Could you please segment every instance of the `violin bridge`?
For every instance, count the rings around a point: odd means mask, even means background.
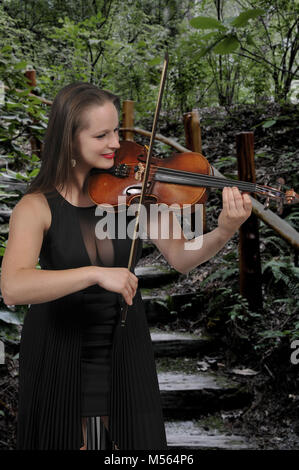
[[[145,171],[145,166],[141,163],[139,161],[138,165],[136,165],[134,170],[135,172],[135,178],[137,181],[141,181],[144,173]]]

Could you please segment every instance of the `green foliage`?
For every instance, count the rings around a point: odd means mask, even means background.
[[[248,25],[250,19],[255,19],[260,16],[266,13],[265,12],[264,10],[260,8],[256,9],[250,9],[245,11],[241,13],[236,17],[231,20],[231,25],[237,28],[239,27],[243,27]]]
[[[274,258],[267,262],[263,267],[263,273],[270,270],[273,277],[273,282],[277,283],[281,281],[284,283],[284,286],[290,288],[291,285],[295,288],[296,284],[298,288],[299,274],[299,267],[294,266],[290,261],[289,257],[281,257],[277,258]]]
[[[210,29],[225,30],[226,28],[222,25],[220,21],[216,20],[215,18],[199,16],[200,17],[193,18],[190,22],[191,26],[192,26],[199,29]]]
[[[269,7],[269,2],[258,0],[252,3],[248,1],[244,2],[249,8],[241,12],[236,16],[221,17],[219,9],[217,20],[211,16],[207,17],[199,16],[190,20],[191,27],[199,29],[209,29],[210,33],[200,38],[199,43],[202,58],[211,53],[223,55],[236,54],[256,64],[263,65],[259,70],[265,71],[272,79],[275,100],[279,102],[288,100],[290,96],[292,79],[299,78],[296,66],[296,55],[299,49],[299,45],[297,20],[299,12],[298,2],[281,0],[276,2],[273,8]],[[218,2],[221,6],[221,10],[223,15],[224,2]],[[221,74],[222,65],[220,61],[218,70]],[[249,77],[254,77],[252,71]],[[251,8],[254,4],[258,8]]]
[[[261,9],[251,9],[243,12],[236,17],[230,18],[226,21],[221,22],[211,17],[197,17],[190,20],[190,25],[195,28],[202,29],[216,30],[205,37],[205,40],[209,42],[207,46],[203,48],[202,55],[206,54],[212,50],[214,52],[218,54],[230,54],[240,47],[240,42],[238,36],[235,31],[236,28],[247,26],[250,19],[254,19],[264,14],[266,12]],[[251,36],[249,36],[249,41],[253,42]]]
[[[213,51],[217,54],[229,54],[235,51],[235,50],[239,48],[239,42],[237,38],[234,34],[229,34],[231,35],[228,35],[222,39],[214,46]]]
[[[89,81],[120,94],[123,99],[132,99],[137,102],[136,117],[146,119],[146,113],[153,113],[156,99],[161,67],[165,49],[169,51],[170,61],[164,108],[168,115],[175,111],[176,103],[180,103],[180,112],[187,112],[191,107],[215,104],[230,106],[243,96],[245,100],[254,100],[256,96],[273,94],[280,99],[289,97],[291,84],[295,76],[293,67],[296,54],[295,30],[288,20],[296,17],[296,10],[291,1],[283,2],[279,0],[274,9],[261,0],[243,2],[243,10],[232,2],[219,2],[222,13],[217,13],[213,2],[163,1],[159,3],[133,0],[129,2],[96,0],[87,0],[78,7],[77,1],[63,2],[56,0],[50,3],[45,0],[22,2],[21,7],[17,0],[3,0],[1,7],[2,42],[11,47],[20,67],[30,65],[36,69],[38,78],[37,92],[51,99],[63,85],[78,80]],[[282,37],[277,45],[278,34]],[[14,86],[19,86],[14,79]]]
[[[207,329],[227,338],[233,343],[244,341],[263,357],[272,353],[279,347],[282,339],[289,342],[299,338],[299,313],[298,309],[299,299],[299,269],[294,263],[288,254],[289,248],[284,240],[277,236],[269,227],[262,225],[260,232],[261,242],[267,246],[262,253],[263,295],[263,310],[256,312],[249,308],[248,301],[239,294],[238,276],[239,266],[236,252],[231,252],[222,256],[222,260],[210,274],[200,283],[200,293],[204,306]],[[274,257],[273,253],[278,253]]]

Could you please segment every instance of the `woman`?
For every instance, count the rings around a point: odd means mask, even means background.
[[[20,350],[20,376],[17,449],[86,449],[86,419],[100,416],[108,432],[109,428],[111,357],[114,330],[119,314],[118,302],[120,295],[129,306],[129,326],[134,333],[132,351],[128,351],[128,369],[123,379],[130,391],[131,401],[124,415],[129,422],[122,449],[163,449],[167,448],[157,377],[149,334],[136,276],[127,269],[131,239],[112,238],[100,239],[95,234],[96,222],[100,219],[95,213],[96,207],[88,196],[87,178],[91,168],[108,169],[113,166],[115,152],[119,147],[118,128],[119,99],[114,95],[87,83],[75,83],[61,89],[53,102],[45,138],[40,172],[13,210],[10,221],[9,237],[2,265],[1,290],[6,305],[30,304],[23,326]],[[224,188],[223,193],[223,206],[216,229],[204,235],[202,248],[194,250],[184,250],[185,237],[164,239],[158,235],[152,240],[170,264],[181,273],[186,273],[218,252],[251,214],[251,202],[249,196],[240,194],[237,188]],[[163,216],[150,221],[150,228],[163,226]],[[177,218],[170,215],[170,233],[178,228]],[[141,253],[141,243],[139,243],[137,261]],[[41,268],[36,270],[38,259]]]

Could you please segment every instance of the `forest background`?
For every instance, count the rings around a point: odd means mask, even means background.
[[[38,152],[32,153],[30,143],[32,136],[42,141],[50,109],[33,95],[24,74],[25,70],[36,69],[37,83],[33,93],[51,101],[65,84],[77,81],[87,81],[117,93],[123,100],[135,100],[135,125],[150,131],[155,108],[164,52],[168,51],[170,59],[165,93],[159,123],[159,132],[185,145],[183,114],[197,108],[201,119],[203,155],[227,177],[237,178],[235,136],[239,131],[255,131],[255,160],[257,179],[261,184],[268,174],[273,185],[280,175],[284,178],[288,187],[298,188],[298,126],[299,74],[298,55],[299,43],[298,2],[294,0],[148,0],[71,0],[66,2],[59,0],[1,0],[0,5],[0,110],[1,180],[14,184],[13,191],[4,185],[0,192],[2,210],[11,210],[21,196],[17,183],[30,181],[38,172],[40,163]],[[238,239],[237,234],[225,250],[211,262],[195,270],[179,283],[184,291],[191,288],[202,297],[205,308],[200,320],[207,330],[221,339],[221,344],[229,346],[229,360],[234,363],[242,351],[244,361],[256,369],[266,371],[269,381],[267,385],[279,395],[292,396],[292,406],[298,402],[298,365],[291,362],[292,346],[299,336],[298,291],[298,252],[270,228],[260,222],[260,249],[262,261],[263,309],[253,311],[239,292],[238,269]],[[20,331],[26,306],[7,307],[2,303],[0,311],[1,336],[12,364],[17,360]],[[216,224],[221,204],[221,191],[213,190],[207,206],[207,218],[210,229]],[[298,230],[299,211],[296,205],[283,209],[281,217]],[[2,217],[0,240],[2,257],[5,249],[8,232],[7,220]],[[8,420],[16,405],[14,395],[9,406],[0,410],[0,416]],[[154,150],[163,157],[171,151],[167,145],[157,142]],[[189,323],[184,327],[192,329],[193,325]],[[139,136],[136,141],[145,142]]]

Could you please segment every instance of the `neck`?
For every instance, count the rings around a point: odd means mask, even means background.
[[[83,171],[80,169],[74,168],[72,171],[71,181],[65,188],[63,191],[65,195],[69,194],[69,198],[75,203],[80,202],[81,199],[88,198],[88,179],[89,171]]]

